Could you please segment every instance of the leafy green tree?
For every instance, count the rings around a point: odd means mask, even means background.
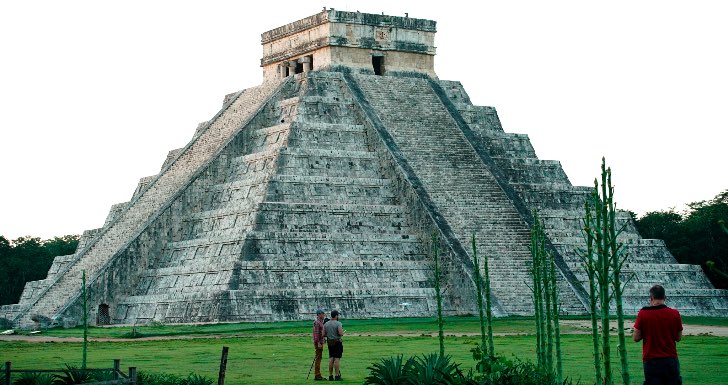
[[[78,244],[79,237],[75,235],[68,235],[47,240],[42,240],[38,237],[24,236],[11,241],[0,235],[0,305],[18,303],[26,282],[44,279],[53,261],[56,256],[73,254]]]
[[[687,210],[682,213],[677,213],[672,209],[647,213],[636,221],[637,228],[643,237],[664,240],[667,247],[679,263],[697,264],[701,265],[712,283],[718,288],[728,288],[728,278],[717,273],[715,268],[724,271],[728,270],[728,235],[721,228],[720,221],[728,218],[728,189],[709,200],[690,203]],[[713,270],[708,267],[707,261],[714,261]]]

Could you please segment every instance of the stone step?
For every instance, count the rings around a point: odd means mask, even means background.
[[[314,104],[320,103],[321,104],[340,104],[353,105],[354,101],[350,96],[341,94],[342,95],[331,95],[327,96],[323,95],[307,94],[299,98],[299,103],[304,102]]]
[[[296,127],[292,128],[289,138],[289,146],[294,147],[322,149],[330,149],[346,151],[367,151],[366,134],[362,126],[348,125],[328,125],[331,126],[339,126],[331,128],[320,125],[316,125],[312,127],[305,123],[300,123]],[[356,129],[341,129],[340,126],[346,127],[359,127]]]
[[[355,124],[359,123],[357,114],[354,109],[353,101],[349,98],[317,96],[306,96],[299,99],[294,120],[300,123],[309,122],[337,123],[342,124]]]
[[[376,159],[376,155],[370,151],[350,151],[331,149],[299,148],[287,148],[281,151],[281,155],[292,157],[301,157],[324,158],[342,158],[347,160],[352,159]]]
[[[366,132],[366,127],[362,124],[340,123],[312,122],[294,122],[292,126],[292,131],[302,132],[309,131],[313,133],[341,132],[351,134],[362,134]]]
[[[426,80],[418,79],[378,78],[369,76],[357,75],[358,82],[373,109],[377,111],[379,117],[427,192],[455,234],[464,234],[459,237],[462,245],[469,245],[470,235],[476,228],[480,241],[487,240],[487,245],[480,249],[493,260],[491,272],[495,272],[492,283],[496,297],[503,298],[501,305],[509,314],[527,314],[532,306],[514,294],[528,292],[526,284],[528,274],[524,272],[531,255],[527,246],[530,242],[530,232],[508,198],[472,148],[467,142],[447,110],[443,106]],[[507,256],[509,260],[498,267],[498,261],[506,260],[500,256]],[[518,270],[511,269],[519,266]]]
[[[365,151],[313,150],[315,149],[287,148],[281,154],[279,161],[279,173],[292,175],[367,178],[375,178],[380,177],[379,163],[374,153]]]
[[[311,203],[297,203],[263,202],[260,206],[256,219],[256,229],[262,231],[320,232],[337,232],[342,231],[350,233],[371,233],[380,234],[384,233],[399,234],[403,231],[408,232],[408,217],[402,206],[386,205],[368,205],[323,203],[319,204]]]
[[[263,162],[268,161],[269,159],[277,157],[280,151],[280,148],[267,148],[260,151],[232,158],[230,161],[230,168],[237,168],[244,167],[257,164]]]
[[[202,207],[210,209],[220,208],[232,205],[238,207],[247,209],[255,207],[258,202],[263,199],[268,188],[268,181],[271,176],[268,172],[255,172],[237,176],[231,177],[232,181],[213,185],[200,190],[197,195]]]
[[[537,158],[537,156],[528,136],[529,135],[505,133],[494,131],[479,129],[479,127],[475,127],[475,131],[480,135],[483,145],[498,164],[502,163],[502,159],[515,158],[526,158],[530,159]]]
[[[325,233],[303,232],[294,233],[280,232],[266,232],[254,231],[247,235],[248,242],[245,247],[245,255],[262,260],[281,259],[316,259],[330,255],[342,258],[352,258],[366,260],[419,260],[426,258],[419,239],[413,234],[373,234],[340,232],[336,233]]]
[[[218,292],[229,288],[230,277],[232,276],[234,267],[232,264],[219,270],[210,270],[187,268],[172,268],[164,269],[170,271],[152,270],[160,274],[154,275],[147,275],[140,277],[139,281],[134,291],[134,295],[147,295],[171,293],[187,291],[208,292]]]
[[[324,203],[324,202],[378,205],[392,205],[396,203],[397,197],[393,190],[391,180],[385,179],[316,176],[282,175],[277,175],[270,181],[266,197],[267,201]]]
[[[247,153],[254,153],[270,149],[282,147],[286,145],[291,127],[291,123],[283,123],[278,125],[246,130],[246,141],[245,145]]]

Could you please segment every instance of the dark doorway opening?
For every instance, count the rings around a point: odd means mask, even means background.
[[[107,325],[111,324],[111,320],[110,316],[109,307],[107,304],[101,304],[98,308],[97,321],[97,325]]]
[[[296,74],[302,73],[303,71],[303,63],[299,62],[296,62],[295,73]]]
[[[375,75],[383,75],[384,71],[384,57],[382,56],[372,56],[372,63]]]

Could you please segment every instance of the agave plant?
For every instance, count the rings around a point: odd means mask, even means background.
[[[187,378],[183,379],[181,383],[183,385],[212,385],[214,381],[211,379],[207,377],[193,373],[190,373]]]
[[[52,384],[55,385],[67,385],[80,384],[94,381],[93,375],[90,371],[80,368],[66,364],[66,369],[63,370],[61,374],[54,374]]]
[[[407,379],[407,383],[413,385],[447,385],[456,384],[459,377],[457,374],[459,364],[451,362],[451,356],[447,355],[443,356],[435,353],[416,357],[412,362],[412,368]]]
[[[151,373],[143,371],[139,371],[137,375],[137,381],[138,385],[181,385],[186,380],[172,374],[164,373]]]
[[[20,375],[20,377],[13,381],[13,385],[52,385],[53,379],[51,375],[47,373],[35,372],[25,372]]]
[[[409,358],[405,362],[402,355],[394,357],[385,358],[378,362],[367,368],[371,373],[365,379],[364,385],[391,385],[406,384],[413,365],[413,359]]]

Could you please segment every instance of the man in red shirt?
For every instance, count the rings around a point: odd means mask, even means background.
[[[639,312],[635,322],[633,338],[634,342],[643,341],[643,363],[645,379],[644,385],[681,385],[682,383],[676,347],[676,342],[681,340],[683,328],[679,312],[675,309],[670,308],[665,305],[665,289],[660,285],[655,285],[649,290],[650,296],[650,306],[642,308]]]
[[[314,362],[315,370],[315,375],[314,380],[319,381],[324,380],[321,374],[321,363],[322,359],[323,345],[325,340],[324,325],[325,312],[321,309],[317,310],[317,315],[314,321],[313,328],[313,342],[315,350],[315,358]]]

